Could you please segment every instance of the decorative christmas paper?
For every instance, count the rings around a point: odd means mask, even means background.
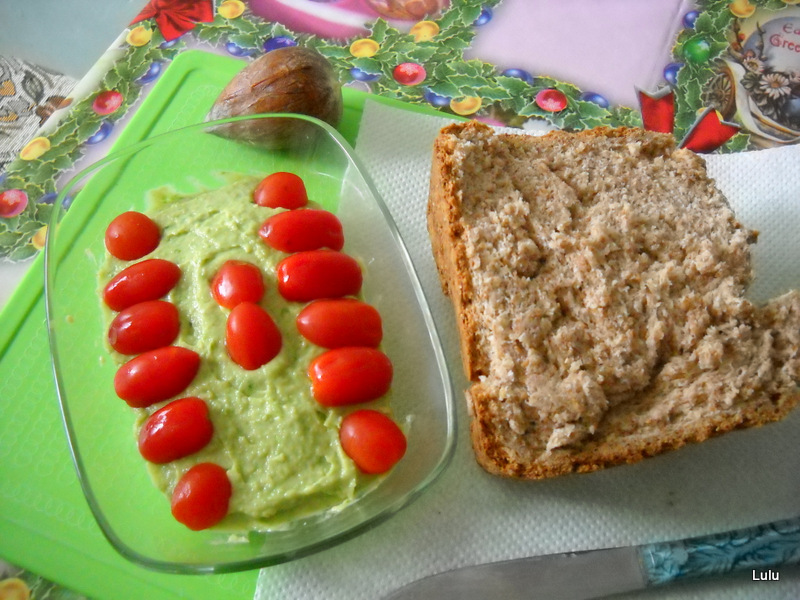
[[[584,129],[597,126],[643,125],[639,91],[656,98],[670,92],[672,133],[687,146],[698,151],[735,152],[796,142],[800,136],[800,10],[792,0],[705,0],[695,5],[684,0],[654,0],[650,2],[571,0],[554,3],[529,3],[522,0],[264,0],[201,0],[151,0],[70,98],[37,98],[37,110],[42,116],[53,115],[0,174],[0,259],[16,261],[32,256],[42,247],[45,228],[60,185],[80,167],[106,153],[116,133],[176,54],[192,47],[235,56],[247,61],[281,46],[302,45],[314,48],[329,59],[344,84],[378,94],[501,125],[533,129]],[[625,46],[640,28],[655,30],[653,47],[642,48],[646,61]],[[529,40],[520,39],[520,23],[532,31],[547,26]],[[594,66],[589,57],[605,61],[605,70]],[[642,19],[644,5],[656,19]],[[641,82],[624,79],[641,71]],[[584,77],[576,68],[587,64]]]

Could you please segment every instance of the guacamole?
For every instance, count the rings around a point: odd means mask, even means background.
[[[323,407],[313,399],[307,372],[309,362],[323,351],[298,334],[294,320],[304,305],[285,301],[276,290],[275,266],[285,255],[266,246],[257,233],[262,222],[277,211],[255,205],[251,199],[258,178],[240,177],[222,188],[184,197],[166,189],[153,192],[149,214],[162,230],[161,243],[147,258],[162,258],[178,264],[183,272],[177,286],[165,297],[178,308],[182,326],[176,344],[193,350],[201,356],[200,371],[181,396],[196,396],[206,401],[214,427],[213,439],[204,449],[192,455],[163,465],[147,464],[155,484],[169,496],[184,471],[201,462],[214,462],[227,470],[233,489],[228,516],[218,527],[261,529],[277,528],[304,516],[339,507],[353,500],[366,480],[340,446],[338,431],[344,411]],[[266,365],[249,372],[230,360],[225,347],[226,310],[212,298],[209,282],[227,260],[243,260],[261,268],[266,290],[260,303],[272,317],[283,335],[281,352]],[[136,435],[148,416],[166,403],[160,403],[145,409],[137,409]],[[123,266],[111,257],[100,276],[103,283]],[[120,363],[130,358],[116,355]]]

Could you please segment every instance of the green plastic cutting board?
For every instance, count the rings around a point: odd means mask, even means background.
[[[38,256],[0,316],[0,506],[0,557],[97,600],[198,598],[231,599],[253,598],[258,571],[223,575],[171,575],[150,571],[126,561],[114,551],[99,529],[82,494],[63,430],[50,364],[43,293],[43,256]],[[202,121],[221,88],[246,64],[239,60],[198,51],[186,51],[173,61],[114,144],[119,148],[172,129]],[[344,117],[339,129],[352,144],[356,135],[366,94],[346,89]]]

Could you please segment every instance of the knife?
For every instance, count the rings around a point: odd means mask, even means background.
[[[752,570],[753,581],[774,580],[780,576],[771,567],[800,563],[800,517],[764,524],[744,529],[668,542],[539,556],[465,567],[426,577],[410,584],[385,597],[385,600],[492,600],[587,600],[698,577],[723,575],[730,572]]]

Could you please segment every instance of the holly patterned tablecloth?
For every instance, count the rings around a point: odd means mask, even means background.
[[[698,122],[698,110],[715,108],[713,118],[731,121],[741,130],[716,145],[724,152],[795,142],[800,134],[800,13],[795,0],[655,0],[645,3],[628,0],[566,0],[556,3],[530,3],[525,0],[310,0],[289,2],[285,0],[152,0],[66,100],[38,99],[37,113],[54,113],[39,133],[25,145],[0,176],[0,257],[13,261],[27,258],[40,251],[54,196],[69,174],[106,152],[115,135],[174,57],[189,48],[233,55],[245,62],[276,47],[298,44],[313,47],[329,59],[344,84],[408,102],[434,106],[446,113],[470,116],[493,123],[532,128],[549,127],[581,129],[602,125],[642,125],[637,87],[656,96],[671,91],[669,127],[682,140]]]
[[[4,77],[0,60],[0,141],[9,134],[13,111],[7,95],[14,85],[31,95],[25,109],[36,120],[0,164],[0,281],[8,281],[14,266],[39,254],[57,193],[73,174],[108,152],[120,132],[176,56],[190,49],[236,57],[244,64],[273,49],[289,45],[310,46],[328,58],[344,85],[494,124],[531,129],[583,129],[598,126],[639,126],[672,132],[680,143],[702,152],[733,152],[796,143],[800,137],[800,8],[795,0],[603,0],[561,0],[555,3],[514,0],[152,0],[80,82],[68,82],[64,89],[47,94],[33,83]],[[0,579],[23,581],[33,590],[37,580],[8,570],[0,570]],[[0,312],[3,329],[17,324]]]

